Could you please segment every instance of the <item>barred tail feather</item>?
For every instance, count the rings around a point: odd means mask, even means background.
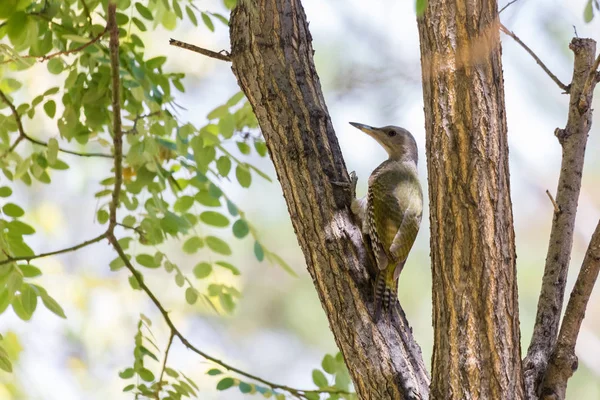
[[[376,320],[380,319],[382,307],[385,311],[389,311],[397,295],[397,281],[393,277],[394,268],[388,268],[378,273],[376,278],[374,292],[375,316]]]

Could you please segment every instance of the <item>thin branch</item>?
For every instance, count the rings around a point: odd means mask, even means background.
[[[102,233],[102,234],[94,238],[70,247],[63,249],[45,253],[42,253],[30,256],[13,257],[9,257],[4,260],[0,260],[0,265],[9,264],[7,263],[22,261],[30,262],[31,260],[70,252],[83,248],[95,243],[99,242],[107,237],[107,233]]]
[[[570,85],[568,86],[563,83],[557,76],[552,73],[549,69],[533,51],[513,32],[506,27],[500,23],[500,30],[512,38],[528,52],[547,74],[565,93],[569,93],[570,89]]]
[[[559,213],[560,212],[560,208],[553,197],[549,190],[546,190],[546,193],[553,205],[555,213]]]
[[[140,120],[155,116],[161,115],[163,110],[159,110],[157,111],[146,114],[136,116],[134,120],[133,119],[133,124],[132,128],[128,130],[123,132],[124,135],[135,133],[137,133],[137,124]]]
[[[32,143],[46,147],[49,145],[45,142],[41,141],[31,137],[24,130],[21,118],[17,111],[16,107],[14,105],[8,98],[2,90],[0,90],[0,98],[11,110],[17,124],[17,128],[19,135],[15,141],[5,153],[0,158],[4,158],[9,153],[13,151],[22,140],[26,140]],[[113,155],[101,153],[92,153],[80,152],[59,148],[58,151],[69,154],[85,157],[93,157],[112,158]]]
[[[500,14],[506,9],[510,6],[518,1],[519,0],[512,0],[503,7],[500,10],[498,14]]]
[[[560,174],[556,195],[556,203],[560,212],[553,215],[552,226],[533,333],[526,357],[523,363],[527,395],[528,399],[537,399],[547,365],[556,343],[560,320],[573,241],[575,221],[581,186],[586,144],[591,124],[591,110],[588,106],[585,110],[579,109],[579,101],[583,96],[591,104],[593,86],[588,88],[585,84],[594,63],[596,44],[594,40],[574,38],[569,47],[575,54],[572,81],[570,88],[570,97],[568,119],[565,129],[558,129],[555,133],[562,147],[562,157]]]
[[[171,330],[167,346],[165,352],[163,361],[159,378],[156,391],[156,399],[159,400],[160,398],[160,393],[162,389],[163,385],[163,379],[167,364],[167,363],[169,352],[175,336],[174,332]]]
[[[141,274],[136,270],[113,234],[109,233],[107,237],[109,241],[124,263],[126,268],[130,271],[137,281],[139,286],[148,296],[157,308],[171,331],[187,348],[195,353],[227,370],[263,384],[273,389],[280,389],[300,398],[306,398],[306,393],[349,394],[349,392],[341,390],[332,390],[322,389],[308,390],[296,389],[288,386],[275,383],[246,372],[228,364],[204,352],[193,345],[189,341],[177,328],[172,321],[168,313],[161,303],[154,294],[140,277]]]
[[[169,43],[170,45],[178,47],[198,53],[204,55],[208,57],[213,58],[224,61],[230,62],[231,60],[229,54],[223,54],[209,50],[190,44],[173,39],[170,39]]]
[[[112,75],[112,102],[113,124],[113,140],[114,170],[115,182],[110,207],[109,226],[107,232],[109,236],[113,235],[114,228],[117,222],[116,218],[116,214],[119,203],[121,187],[123,178],[122,169],[123,146],[122,139],[123,135],[121,121],[119,61],[119,32],[116,20],[116,4],[111,1],[108,6],[107,27],[110,32],[110,40],[109,44]]]
[[[107,30],[107,26],[101,33],[89,41],[73,49],[69,50],[61,51],[50,54],[49,55],[41,56],[28,55],[24,56],[19,56],[19,59],[11,59],[0,62],[0,64],[4,64],[17,61],[20,59],[24,59],[35,58],[42,62],[46,61],[55,57],[63,55],[68,55],[79,52],[90,46],[94,44],[102,38]]]
[[[557,343],[548,365],[541,391],[543,399],[564,399],[568,380],[577,368],[578,360],[575,354],[575,347],[582,322],[585,316],[585,311],[600,270],[600,221],[593,234],[578,276],[571,294],[563,319]]]

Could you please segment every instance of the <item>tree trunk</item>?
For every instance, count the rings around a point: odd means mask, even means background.
[[[513,223],[511,209],[503,80],[496,1],[470,1],[430,0],[425,14],[418,22],[421,45],[421,55],[426,126],[426,150],[428,166],[432,257],[434,342],[431,395],[435,399],[523,399]]]
[[[231,17],[232,68],[257,117],[280,182],[298,240],[306,259],[307,266],[327,316],[337,344],[343,354],[360,399],[379,399],[428,398],[429,379],[419,348],[412,337],[412,333],[398,307],[391,323],[384,319],[375,324],[372,315],[372,278],[368,267],[371,261],[363,245],[362,236],[349,211],[350,199],[348,188],[332,182],[349,182],[345,164],[329,117],[313,62],[313,50],[305,14],[299,0],[240,0]]]

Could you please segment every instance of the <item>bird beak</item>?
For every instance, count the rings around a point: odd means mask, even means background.
[[[360,130],[372,136],[376,130],[376,128],[364,124],[353,122],[349,122],[350,124],[351,125]]]

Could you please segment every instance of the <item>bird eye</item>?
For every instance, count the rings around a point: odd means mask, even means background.
[[[393,137],[397,135],[397,132],[394,130],[389,130],[391,131],[387,131],[389,132],[387,133],[389,137]]]

